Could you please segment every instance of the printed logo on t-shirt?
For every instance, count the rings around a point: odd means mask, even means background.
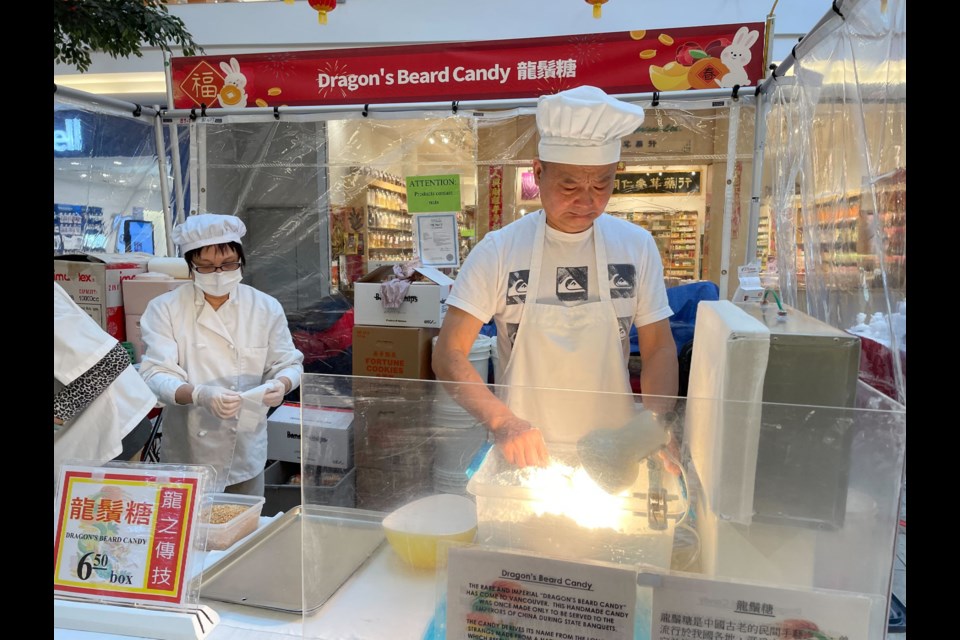
[[[514,345],[519,326],[519,323],[506,323],[507,335],[511,345]]]
[[[508,288],[506,296],[506,304],[509,305],[521,304],[525,302],[527,290],[527,284],[529,277],[529,270],[521,270],[508,273]]]
[[[628,341],[629,337],[630,330],[632,323],[632,318],[630,316],[618,318],[619,329],[620,339],[622,343]]]
[[[610,295],[612,299],[635,297],[636,284],[637,280],[635,264],[608,264]]]
[[[588,267],[584,266],[577,267],[558,267],[556,277],[556,290],[557,298],[564,302],[579,302],[588,300]]]

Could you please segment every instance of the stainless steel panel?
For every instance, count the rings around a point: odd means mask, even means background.
[[[380,546],[385,538],[382,528],[383,513],[331,507],[311,507],[296,507],[254,533],[233,552],[213,564],[203,573],[200,594],[203,598],[295,613],[311,612],[323,605]],[[305,579],[302,567],[304,562],[310,564]]]
[[[842,526],[845,510],[849,468],[852,421],[846,410],[855,406],[860,354],[859,338],[788,306],[785,317],[778,315],[776,304],[760,305],[755,303],[738,305],[746,312],[766,325],[771,331],[770,349],[763,390],[763,406],[754,498],[754,521],[831,530]]]

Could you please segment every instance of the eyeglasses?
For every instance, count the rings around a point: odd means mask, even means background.
[[[235,271],[242,266],[242,262],[228,262],[230,263],[225,263],[219,266],[205,265],[191,265],[196,272],[203,274],[210,274],[219,271],[230,272]]]

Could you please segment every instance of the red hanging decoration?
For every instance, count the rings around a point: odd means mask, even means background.
[[[598,19],[601,17],[601,7],[609,0],[584,0],[589,4],[593,5],[593,18]]]
[[[311,7],[317,11],[318,11],[318,18],[319,24],[327,24],[327,13],[336,9],[337,1],[335,0],[308,0]]]

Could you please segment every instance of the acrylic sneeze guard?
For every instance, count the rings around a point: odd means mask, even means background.
[[[642,576],[664,576],[661,587],[671,579],[700,579],[707,585],[741,585],[825,601],[860,603],[862,637],[881,638],[885,634],[904,459],[906,419],[904,407],[859,383],[855,407],[819,407],[677,398],[675,419],[663,424],[663,440],[638,443],[632,426],[649,416],[641,396],[564,391],[597,408],[597,425],[541,425],[551,458],[546,468],[517,470],[488,439],[486,428],[458,404],[485,387],[499,397],[507,389],[493,385],[443,383],[435,381],[307,374],[302,381],[302,575],[304,598],[301,623],[274,627],[284,635],[329,639],[362,638],[446,638],[447,555],[453,546],[640,572],[631,636],[635,640],[656,637],[660,621],[652,618],[651,603],[659,589]],[[705,500],[697,465],[723,465],[723,460],[704,460],[702,451],[692,457],[683,433],[692,413],[701,433],[710,428],[708,416],[753,415],[760,425],[723,424],[724,439],[744,438],[744,448],[756,448],[756,485],[776,486],[779,496],[764,495],[765,505],[777,499],[777,519],[736,523]],[[477,533],[471,542],[439,541],[435,568],[412,567],[378,531],[379,519],[414,501],[439,494],[458,495],[476,503]],[[324,436],[324,412],[352,411],[354,505],[327,504],[337,473],[314,464],[330,441]],[[825,453],[841,468],[832,477],[843,480],[832,495],[844,511],[830,522],[811,522],[808,517],[810,479],[803,469],[815,469]],[[597,472],[581,465],[590,455],[583,443],[614,443],[626,453],[604,449],[617,474],[635,482],[622,492],[609,494],[596,483]],[[347,578],[319,605],[315,594],[333,565]],[[559,390],[524,388],[525,406],[551,402]],[[613,420],[603,407],[632,404],[634,415]],[[765,629],[778,629],[783,620],[772,617]],[[820,631],[830,638],[830,628],[821,622]],[[221,624],[235,624],[229,616]]]

